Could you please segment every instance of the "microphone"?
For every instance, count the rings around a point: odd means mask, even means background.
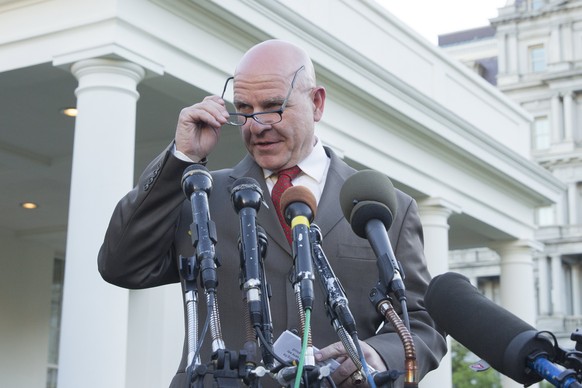
[[[200,272],[202,279],[202,284],[206,290],[212,289],[216,289],[218,282],[216,271],[215,252],[214,245],[217,241],[216,227],[214,223],[210,218],[209,212],[208,197],[211,193],[213,180],[211,175],[207,168],[199,164],[194,164],[187,167],[184,171],[181,182],[182,189],[186,196],[191,201],[193,222],[190,226],[192,233],[192,243],[196,250],[196,254],[200,264]]]
[[[425,297],[426,308],[436,324],[463,345],[490,364],[495,369],[512,379],[521,384],[530,385],[543,379],[527,366],[531,356],[536,354],[546,355],[542,358],[553,358],[555,351],[553,344],[549,339],[539,335],[537,330],[508,311],[497,305],[479,292],[466,277],[457,273],[450,272],[434,277],[428,287]]]
[[[311,247],[309,235],[310,231],[309,224],[314,220],[316,205],[316,200],[310,190],[303,186],[291,186],[282,194],[280,203],[282,212],[288,225],[290,225],[293,235],[293,254],[295,270],[295,277],[293,285],[299,284],[300,288],[300,297],[304,309],[312,309],[314,299],[313,280],[314,278],[311,251]]]
[[[353,232],[360,237],[368,239],[378,259],[378,266],[381,283],[390,287],[400,301],[405,300],[405,288],[400,266],[394,255],[393,250],[387,232],[391,226],[397,211],[397,202],[395,190],[389,178],[385,175],[373,170],[363,170],[355,173],[346,180],[340,191],[340,204],[345,218],[350,222]]]
[[[231,197],[235,210],[239,214],[240,222],[240,231],[241,237],[240,241],[241,267],[243,279],[241,279],[241,287],[246,292],[246,296],[252,328],[262,325],[262,306],[259,256],[260,254],[256,221],[256,216],[261,204],[263,198],[262,191],[255,179],[248,177],[244,177],[236,180],[231,191]]]

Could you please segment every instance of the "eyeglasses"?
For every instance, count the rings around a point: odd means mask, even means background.
[[[252,118],[258,123],[266,125],[270,125],[278,123],[282,121],[282,116],[291,93],[292,92],[297,75],[302,70],[306,67],[303,65],[295,72],[292,79],[290,88],[280,108],[276,110],[253,113],[249,114],[234,112],[229,112],[229,117],[227,121],[228,124],[236,126],[241,126],[245,124],[248,118]],[[235,77],[229,77],[226,81],[221,97],[223,99],[229,83]]]

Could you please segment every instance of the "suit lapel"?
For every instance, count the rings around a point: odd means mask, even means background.
[[[271,197],[265,181],[263,171],[248,154],[241,162],[234,167],[232,173],[233,181],[241,177],[250,177],[255,179],[259,184],[263,192],[263,197],[264,201],[257,214],[257,223],[264,228],[268,236],[269,242],[277,244],[290,255],[292,254],[291,249],[276,215]]]
[[[320,199],[314,223],[320,227],[323,238],[344,218],[339,201],[339,193],[346,179],[356,171],[340,159],[329,148],[325,147],[326,152],[330,157],[331,160],[325,186]]]
[[[348,177],[357,171],[350,167],[333,153],[329,148],[325,147],[326,152],[330,157],[331,160],[325,186],[320,199],[314,221],[320,228],[324,238],[344,217],[339,201],[339,193],[343,184]],[[257,223],[264,228],[268,236],[270,243],[276,243],[286,252],[291,256],[292,252],[274,210],[274,206],[265,181],[262,170],[248,154],[244,159],[235,166],[232,171],[232,182],[226,189],[230,191],[235,180],[241,177],[251,177],[257,180],[263,192],[264,203],[259,210],[257,214]]]

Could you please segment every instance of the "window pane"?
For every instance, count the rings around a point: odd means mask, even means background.
[[[531,2],[531,6],[532,10],[536,10],[542,8],[545,2],[544,0],[532,0]]]
[[[533,46],[529,47],[530,64],[532,72],[540,72],[545,71],[546,67],[545,50],[542,44],[541,45]]]
[[[549,148],[551,144],[551,136],[549,122],[548,118],[545,116],[541,117],[537,117],[534,122],[533,137],[533,146],[535,150],[540,150]]]

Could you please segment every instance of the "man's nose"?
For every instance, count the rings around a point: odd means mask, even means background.
[[[259,135],[272,126],[269,124],[264,124],[260,123],[253,118],[249,118],[247,122],[250,121],[249,128],[252,134],[257,135]]]

